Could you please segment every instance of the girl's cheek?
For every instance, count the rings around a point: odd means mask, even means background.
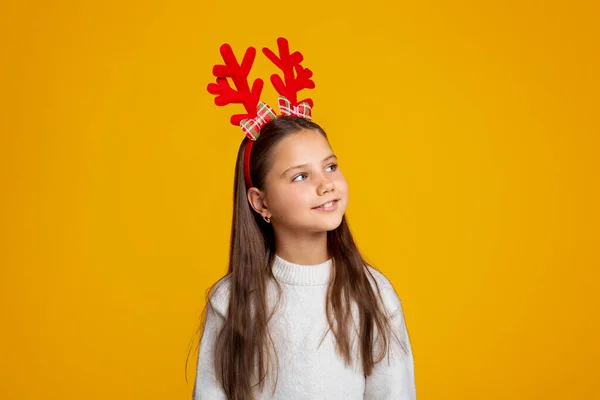
[[[346,190],[347,188],[347,183],[343,175],[339,174],[341,175],[336,180],[336,187]]]
[[[287,192],[286,201],[289,204],[301,204],[306,202],[308,197],[306,191],[299,187],[302,185],[294,185],[293,190],[290,190]]]
[[[344,176],[342,172],[338,170],[336,175],[335,176],[336,180],[345,185],[346,183],[345,177]]]

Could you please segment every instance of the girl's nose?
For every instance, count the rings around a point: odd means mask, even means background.
[[[318,188],[317,189],[318,194],[322,196],[323,195],[328,192],[335,190],[335,186],[332,180],[328,178],[323,178],[320,183]]]

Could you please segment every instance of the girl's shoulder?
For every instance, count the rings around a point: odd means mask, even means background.
[[[367,276],[374,292],[378,290],[382,297],[384,304],[390,315],[394,315],[398,312],[402,312],[402,308],[401,301],[393,285],[384,273],[369,265],[366,265],[368,271]]]
[[[228,274],[218,280],[212,287],[209,296],[209,302],[213,309],[222,316],[225,316],[228,308],[230,295],[231,280],[231,276],[232,275]]]
[[[372,286],[375,288],[375,284],[379,289],[380,291],[384,290],[393,289],[393,285],[390,280],[386,277],[384,273],[372,266],[367,264],[366,267],[369,273],[367,275]]]

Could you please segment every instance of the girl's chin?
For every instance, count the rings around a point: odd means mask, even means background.
[[[288,223],[287,226],[280,226],[283,230],[294,233],[294,235],[301,235],[304,233],[309,234],[322,233],[335,230],[340,226],[344,215],[344,210],[340,208],[334,212],[320,212],[311,210],[310,214],[303,217],[299,220],[294,220],[288,219]],[[277,231],[277,221],[273,225]]]
[[[333,216],[333,215],[326,219],[325,218],[316,224],[320,232],[321,231],[332,231],[336,229],[340,226],[342,220],[343,214],[342,214],[338,216]]]

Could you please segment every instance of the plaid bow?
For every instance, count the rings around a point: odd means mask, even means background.
[[[257,106],[257,115],[255,118],[245,119],[240,122],[240,126],[243,131],[248,138],[254,141],[258,139],[260,132],[261,128],[266,124],[277,117],[277,116],[273,109],[264,102],[260,102]]]
[[[290,115],[307,119],[311,121],[311,107],[308,102],[301,102],[300,104],[292,106],[290,101],[284,96],[280,96],[278,99],[278,105],[279,109],[283,115],[290,116]]]

